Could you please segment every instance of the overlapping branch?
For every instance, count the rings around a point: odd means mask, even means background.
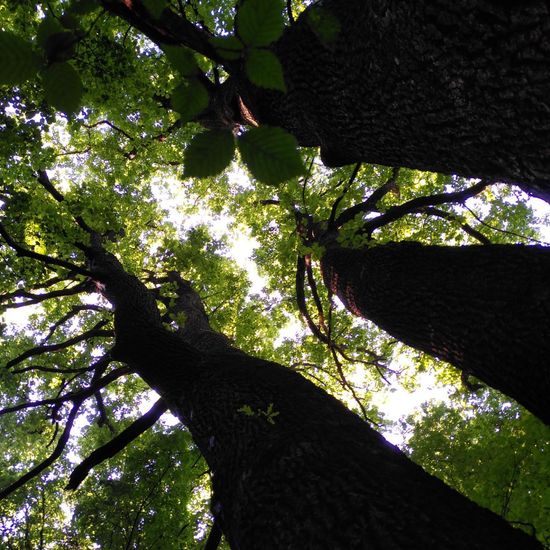
[[[74,469],[70,476],[66,489],[72,490],[76,489],[89,473],[93,467],[114,456],[153,425],[169,407],[163,399],[158,399],[148,411],[135,421],[118,435],[112,439],[106,444],[96,449],[83,461]]]

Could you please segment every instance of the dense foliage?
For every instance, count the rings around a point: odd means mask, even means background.
[[[85,273],[85,253],[78,245],[90,239],[86,227],[103,235],[106,247],[151,288],[170,272],[178,271],[201,296],[213,327],[246,352],[290,366],[337,397],[383,432],[394,436],[414,460],[455,488],[550,545],[548,429],[530,414],[490,388],[481,389],[455,369],[394,340],[375,325],[353,317],[323,289],[318,265],[323,248],[308,236],[341,215],[340,241],[354,247],[406,240],[445,245],[548,242],[548,207],[515,187],[494,182],[468,197],[473,181],[455,176],[368,164],[326,168],[316,148],[299,148],[287,131],[246,121],[220,126],[220,114],[212,105],[210,86],[225,81],[224,61],[242,60],[250,82],[270,90],[285,91],[283,69],[269,47],[309,2],[292,2],[289,12],[277,1],[247,0],[237,12],[233,1],[139,2],[154,22],[167,6],[213,37],[201,52],[169,44],[163,49],[109,9],[109,2],[55,0],[42,3],[15,1],[0,5],[0,83],[1,308],[0,379],[0,493],[43,462],[26,484],[0,501],[0,545],[7,548],[193,548],[207,537],[210,524],[208,470],[186,430],[167,415],[110,459],[97,465],[75,491],[64,490],[72,470],[89,455],[121,433],[152,406],[155,397],[144,382],[108,356],[113,342],[112,311]],[[386,407],[394,394],[423,393],[427,384],[450,396],[412,411]],[[166,325],[183,326],[186,319],[171,313],[174,288],[162,287]],[[320,12],[316,30],[329,43],[337,24]],[[380,217],[380,223],[368,236],[357,231],[368,220]],[[413,202],[424,197],[445,196],[437,201]],[[376,193],[377,200],[355,211]],[[308,271],[300,271],[300,261],[308,262]],[[465,192],[458,201],[450,195]]]

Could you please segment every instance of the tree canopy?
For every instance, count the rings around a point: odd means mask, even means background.
[[[549,13],[545,3],[441,2],[400,9],[388,3],[276,1],[54,0],[47,2],[8,2],[0,6],[0,156],[1,343],[0,355],[0,543],[7,548],[213,548],[257,537],[266,513],[247,491],[233,492],[230,468],[272,455],[289,493],[303,486],[305,495],[324,464],[377,494],[363,470],[367,462],[387,482],[376,514],[402,514],[404,531],[392,534],[395,548],[416,529],[413,544],[436,547],[457,528],[449,511],[457,509],[457,519],[477,518],[471,537],[508,540],[550,546],[549,443],[548,364],[550,325],[548,206],[549,200],[547,70]],[[406,518],[425,505],[426,518],[435,513],[418,495],[426,474],[411,469],[410,504],[387,504],[401,489],[397,472],[410,470],[405,458],[367,426],[396,437],[406,454],[433,475],[534,538],[502,530],[498,519],[460,498],[434,482],[434,509],[441,501],[441,517],[416,524]],[[420,392],[425,378],[447,395],[443,402],[430,401],[414,413],[384,408],[393,393]],[[333,518],[332,532],[346,531],[355,542],[353,511],[363,501],[353,500],[341,510],[300,515],[303,526]],[[200,388],[178,365],[184,355],[189,364],[211,366]],[[386,526],[369,541],[377,548],[390,548]],[[243,470],[241,484],[264,489],[253,470]],[[281,466],[289,457],[303,468],[296,480]],[[224,399],[235,385],[239,401],[229,413]],[[382,461],[369,463],[367,448],[379,445]],[[256,361],[274,374],[257,382]],[[245,516],[252,510],[258,525],[247,534]],[[395,250],[394,272],[379,258]],[[402,265],[410,250],[427,254]],[[299,461],[313,449],[320,463]],[[298,442],[287,457],[282,450],[287,441]],[[271,518],[288,521],[275,504]],[[452,541],[456,548],[470,547],[468,539]],[[209,387],[217,402],[207,406]],[[453,264],[453,253],[468,255]],[[343,402],[355,416],[323,392]],[[331,257],[344,249],[344,260]]]

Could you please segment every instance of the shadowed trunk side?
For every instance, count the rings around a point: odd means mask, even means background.
[[[515,399],[545,422],[550,425],[550,363],[550,248],[538,246],[502,245],[450,247],[421,245],[417,243],[401,242],[361,249],[349,249],[335,245],[328,248],[322,259],[322,267],[325,284],[352,313],[372,321],[402,342],[448,362]]]
[[[504,520],[467,500],[419,468],[338,401],[291,370],[235,350],[225,338],[212,331],[198,297],[186,282],[171,275],[178,285],[178,305],[191,322],[176,334],[163,326],[150,291],[136,278],[126,273],[116,258],[97,247],[91,250],[95,276],[104,286],[105,296],[115,305],[116,358],[128,364],[166,399],[175,415],[187,426],[212,471],[214,489],[212,511],[232,548],[243,550],[258,548],[370,548],[383,550],[400,549],[493,549],[541,548],[535,540],[508,525]],[[209,334],[213,338],[211,351],[207,351]]]

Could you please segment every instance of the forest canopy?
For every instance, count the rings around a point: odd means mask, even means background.
[[[7,548],[247,548],[263,528],[269,540],[301,540],[296,533],[274,534],[267,525],[311,480],[360,475],[362,461],[346,457],[347,444],[359,458],[380,443],[382,463],[371,463],[381,478],[411,468],[420,485],[408,488],[412,504],[375,510],[390,526],[401,513],[415,517],[424,474],[374,433],[387,437],[426,471],[493,514],[467,503],[464,514],[434,530],[403,518],[403,533],[376,532],[372,548],[402,547],[399,537],[434,548],[449,536],[459,549],[458,519],[479,517],[471,537],[518,536],[533,548],[550,546],[548,358],[550,342],[549,160],[544,144],[550,123],[541,101],[549,83],[534,74],[550,48],[541,35],[550,23],[544,1],[523,8],[482,1],[391,9],[380,0],[367,9],[350,0],[342,8],[328,1],[54,0],[47,2],[7,1],[0,6],[0,310],[0,545]],[[361,548],[367,531],[355,531],[353,507],[334,497],[343,510],[305,514],[301,521],[352,537],[333,542]],[[271,455],[289,490],[270,487],[273,510],[253,500],[265,487],[259,471],[271,472]],[[490,48],[459,34],[449,14],[459,17],[469,4],[471,29],[485,35]],[[367,40],[357,42],[366,28],[378,37],[396,32],[395,48],[385,54]],[[433,508],[450,493],[433,481]],[[398,496],[399,483],[368,489]],[[223,400],[237,387],[232,409]],[[287,473],[286,460],[303,468]],[[516,529],[505,531],[496,515]],[[472,48],[454,48],[461,39]]]

